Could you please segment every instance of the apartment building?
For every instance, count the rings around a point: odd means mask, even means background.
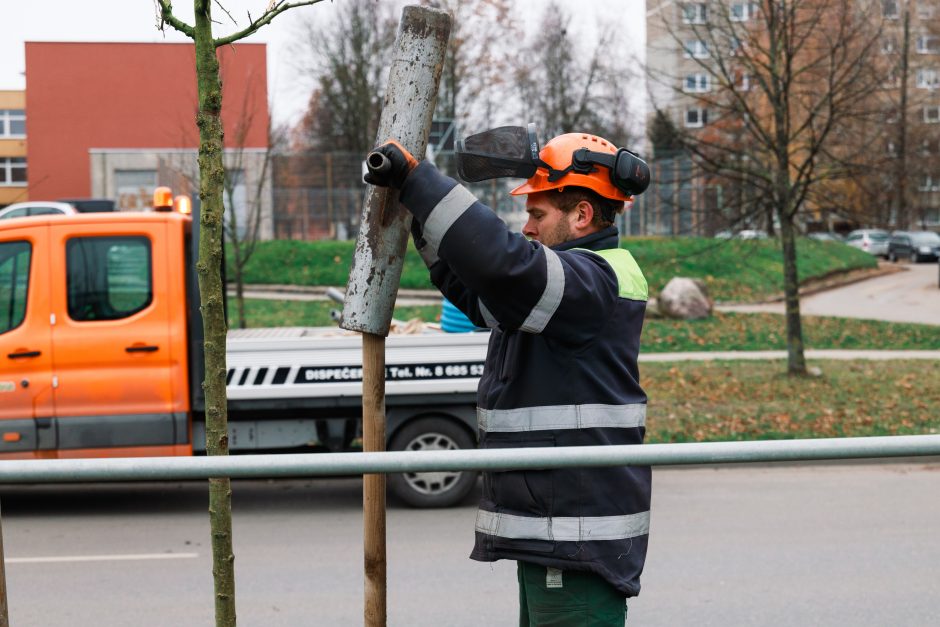
[[[884,109],[883,119],[864,130],[880,178],[877,198],[862,185],[839,201],[850,206],[862,199],[878,204],[851,219],[905,228],[910,227],[940,227],[940,4],[935,0],[858,0],[860,13],[870,16],[872,32],[878,39],[871,61],[885,78],[872,89],[873,105]],[[765,19],[763,12],[774,2],[738,0],[707,0],[703,2],[676,2],[672,0],[648,0],[647,18],[648,112],[662,111],[676,127],[702,135],[717,123],[727,123],[727,111],[719,111],[704,102],[720,88],[713,69],[720,62],[734,67],[736,52],[744,43],[735,33],[761,30]],[[754,78],[744,73],[727,76],[739,92],[754,88]],[[815,0],[796,0],[811,14]],[[903,162],[905,175],[899,178],[893,165]],[[833,11],[825,9],[818,14],[819,19],[832,18]],[[842,213],[848,218],[855,207],[847,206]],[[837,204],[820,210],[839,212]],[[807,219],[823,220],[819,212]],[[654,124],[652,112],[647,126]],[[907,103],[902,117],[901,103]]]
[[[0,91],[0,208],[13,203],[28,200],[27,169],[25,95],[24,91]]]

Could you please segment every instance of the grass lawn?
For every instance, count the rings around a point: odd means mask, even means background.
[[[645,352],[665,352],[723,350],[765,350],[785,348],[783,316],[775,314],[745,314],[717,312],[711,319],[690,322],[656,319],[646,320],[640,348]],[[807,316],[803,318],[805,343],[808,348],[880,349],[940,349],[940,326]],[[324,301],[292,301],[247,299],[246,316],[250,327],[296,326],[329,326],[334,324],[328,314],[331,309],[342,309],[338,304]],[[400,307],[395,310],[395,318],[405,320],[417,317],[425,321],[438,322],[442,308],[434,306]],[[230,316],[235,312],[230,299]]]
[[[817,378],[790,378],[783,374],[782,362],[735,362],[692,362],[669,364],[641,363],[641,379],[650,399],[647,423],[647,442],[717,441],[895,435],[940,433],[940,361],[862,361],[856,362],[812,361],[824,374]]]
[[[674,275],[702,278],[709,287],[710,295],[718,301],[745,302],[766,298],[782,292],[782,257],[777,240],[726,240],[681,237],[677,238],[625,238],[621,245],[631,251],[646,275],[652,293],[656,294]],[[343,286],[347,283],[355,241],[313,241],[275,240],[260,242],[245,271],[245,282],[251,284],[281,284]],[[801,238],[798,248],[798,268],[801,281],[826,276],[834,272],[876,266],[877,262],[871,255],[842,244]],[[401,279],[402,288],[432,289],[426,268],[410,243]],[[229,269],[228,278],[235,276]]]
[[[647,430],[649,442],[708,441],[940,433],[940,361],[812,361],[824,371],[821,377],[792,379],[784,375],[784,362],[727,361],[713,362],[641,363],[641,378],[650,398]],[[783,316],[771,314],[728,314],[717,314],[713,319],[688,323],[664,320],[647,320],[641,348],[644,352],[783,349]],[[940,349],[940,327],[861,320],[804,317],[807,348]],[[247,300],[247,313],[251,326],[315,326],[332,324],[328,311],[338,305],[322,301],[283,301]],[[440,306],[397,308],[394,317],[405,320],[416,317],[432,321],[439,319]]]

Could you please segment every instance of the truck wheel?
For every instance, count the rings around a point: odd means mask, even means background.
[[[462,500],[475,485],[478,473],[469,471],[460,472],[443,471],[433,472],[390,474],[387,480],[392,493],[410,506],[422,508],[436,508],[452,506]],[[408,424],[397,433],[390,443],[390,450],[397,451],[451,450],[475,448],[474,443],[470,435],[458,425],[448,419],[438,418],[423,418]]]

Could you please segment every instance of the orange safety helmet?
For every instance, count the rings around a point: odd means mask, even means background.
[[[511,191],[511,195],[521,195],[573,186],[583,187],[593,190],[601,196],[612,200],[625,201],[632,200],[631,196],[618,189],[612,182],[610,168],[594,166],[589,173],[580,173],[576,171],[570,171],[560,176],[553,176],[547,167],[540,166],[532,177]],[[601,137],[583,133],[569,133],[555,137],[545,145],[539,153],[540,160],[556,171],[564,171],[571,166],[575,151],[581,149],[614,155],[618,153],[617,147]]]

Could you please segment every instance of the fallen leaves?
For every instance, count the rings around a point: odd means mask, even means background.
[[[826,375],[816,379],[794,378],[783,375],[783,362],[689,362],[674,364],[643,364],[642,380],[650,399],[647,426],[648,441],[666,442],[709,441],[857,436],[933,433],[940,429],[940,363],[917,361],[877,362],[878,377],[871,377],[875,370],[871,362],[819,361]]]

